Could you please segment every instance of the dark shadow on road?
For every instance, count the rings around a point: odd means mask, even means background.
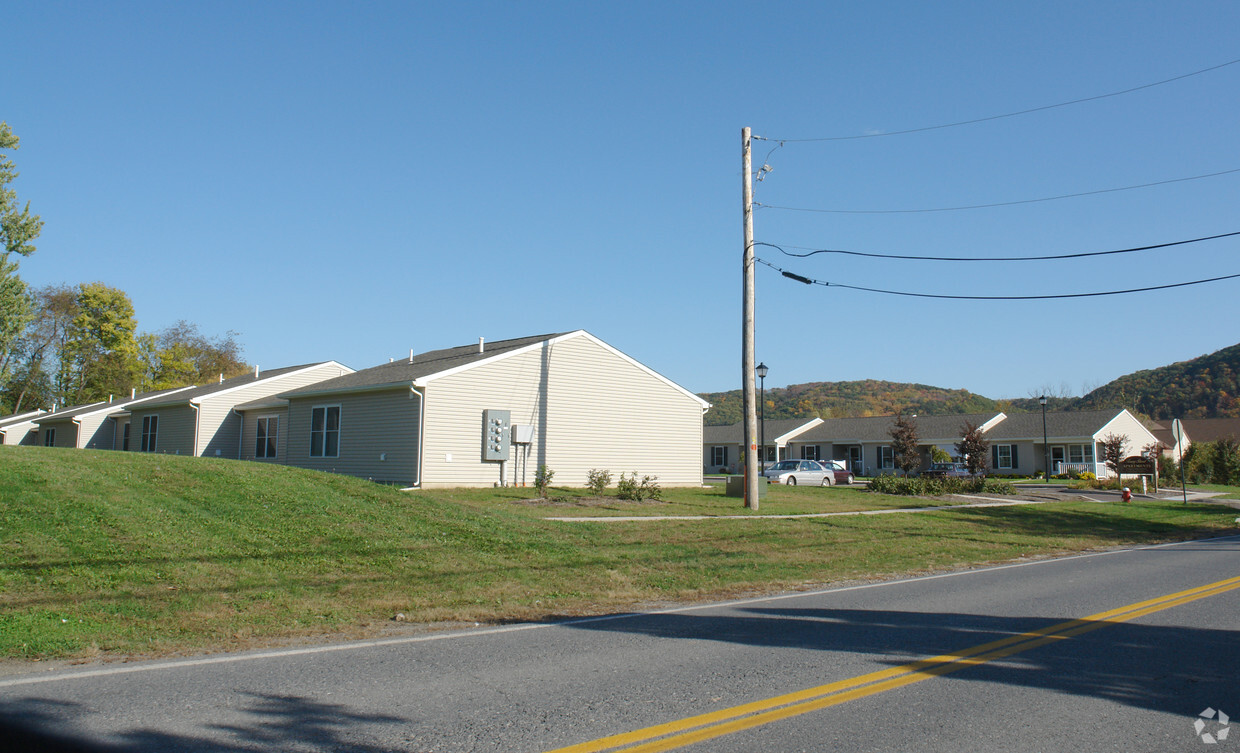
[[[406,725],[409,721],[395,717],[360,713],[350,707],[293,696],[249,694],[250,703],[241,712],[252,720],[244,724],[221,724],[210,729],[211,738],[176,734],[150,729],[137,729],[108,734],[102,741],[94,741],[102,736],[90,732],[89,710],[81,705],[37,698],[0,703],[0,749],[57,753],[254,753],[260,751],[319,750],[381,753],[391,748],[367,741],[363,728],[375,725]]]
[[[1193,716],[1208,706],[1234,702],[1240,667],[1240,634],[1236,631],[1128,623],[1112,623],[1091,632],[1053,642],[985,664],[964,667],[948,676],[962,680],[1049,690],[1063,694],[1107,700],[1132,707]],[[974,614],[767,607],[742,608],[740,616],[715,616],[681,613],[575,623],[572,627],[583,630],[647,635],[662,638],[717,641],[752,647],[806,650],[873,657],[876,670],[961,651],[994,641],[1066,622],[1073,617],[998,617]]]

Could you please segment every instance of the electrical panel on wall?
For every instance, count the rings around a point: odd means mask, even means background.
[[[509,459],[511,438],[511,418],[510,411],[506,410],[486,409],[483,413],[483,461],[505,461]]]

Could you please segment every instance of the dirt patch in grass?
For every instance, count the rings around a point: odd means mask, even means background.
[[[612,507],[622,504],[626,507],[631,506],[667,506],[667,502],[661,500],[649,499],[639,501],[623,500],[611,497],[542,497],[516,500],[511,500],[509,504],[537,507],[570,507],[589,508]]]

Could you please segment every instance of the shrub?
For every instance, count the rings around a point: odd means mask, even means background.
[[[534,478],[534,485],[540,496],[545,497],[549,485],[554,475],[553,471],[545,465],[539,465]]]
[[[621,499],[640,502],[644,499],[648,498],[657,500],[661,494],[661,488],[657,482],[657,477],[645,476],[639,481],[635,471],[631,477],[621,473],[617,482],[617,496]]]
[[[1002,479],[983,477],[962,478],[958,477],[938,478],[912,477],[902,477],[891,475],[883,475],[872,479],[869,485],[870,490],[878,493],[909,496],[945,496],[957,494],[975,494],[979,493],[1002,494],[1014,494],[1015,490],[1010,482]]]
[[[611,483],[612,477],[609,471],[597,469],[592,469],[588,471],[587,486],[595,495],[601,494]]]

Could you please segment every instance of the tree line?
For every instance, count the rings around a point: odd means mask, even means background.
[[[0,416],[32,409],[88,403],[127,395],[133,390],[143,392],[202,383],[222,376],[236,376],[248,370],[235,332],[215,337],[205,336],[195,324],[183,321],[157,332],[139,333],[132,301],[124,291],[99,282],[31,288],[18,276],[19,259],[34,254],[43,219],[30,211],[29,201],[22,205],[10,183],[19,175],[7,152],[18,149],[19,141],[6,123],[0,122],[0,273]]]

